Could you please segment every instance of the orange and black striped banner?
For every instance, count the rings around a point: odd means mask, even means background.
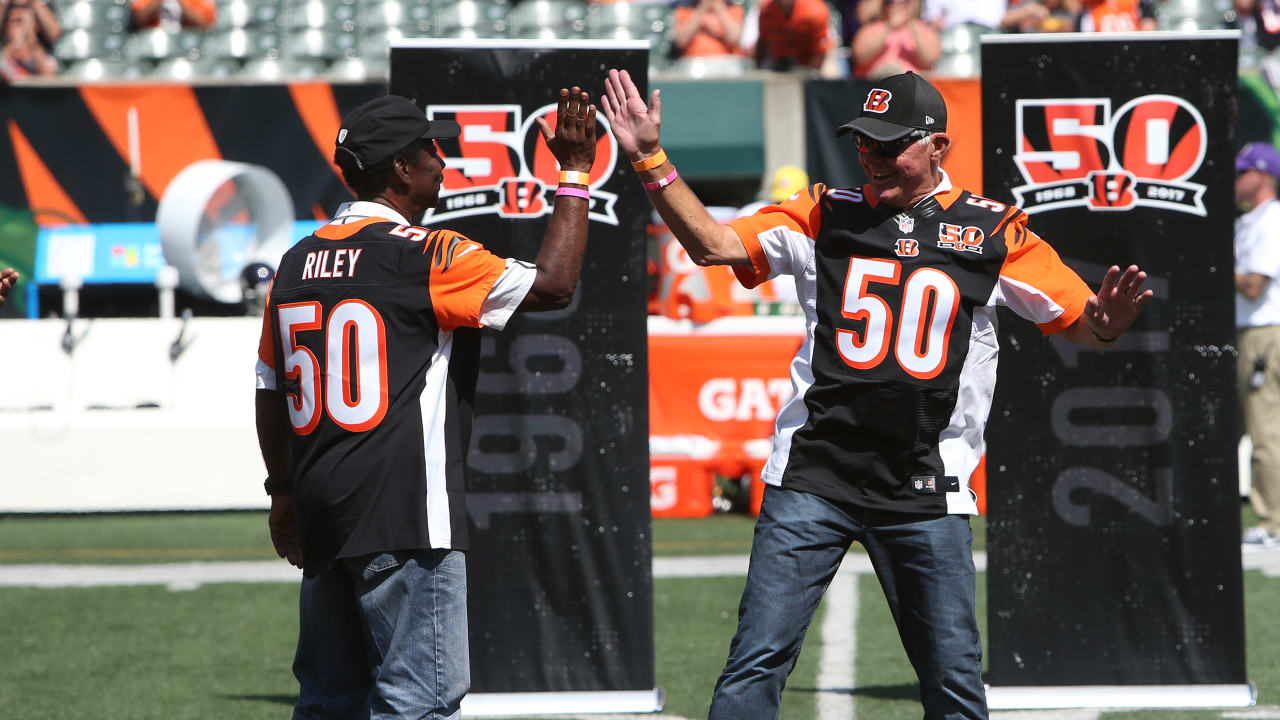
[[[77,223],[154,221],[158,201],[171,180],[187,165],[203,159],[220,159],[264,166],[279,176],[289,190],[298,218],[322,219],[331,215],[338,205],[351,199],[332,160],[332,148],[342,114],[361,103],[387,91],[381,84],[333,85],[322,82],[249,86],[192,86],[176,84],[62,87],[21,87],[0,89],[0,205],[31,209],[42,226]]]

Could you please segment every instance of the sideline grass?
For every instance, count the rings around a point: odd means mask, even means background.
[[[36,720],[88,717],[116,720],[140,718],[286,718],[297,691],[289,669],[296,635],[296,585],[208,585],[189,592],[171,592],[159,587],[46,590],[22,588],[0,590],[0,716]],[[230,560],[275,558],[265,534],[265,512],[0,518],[0,562],[150,562],[193,559]],[[703,718],[734,627],[743,578],[659,579],[654,583],[656,681],[669,692],[666,715]],[[874,576],[859,577],[858,659],[855,698],[859,719],[904,720],[920,716],[914,678]],[[1280,580],[1251,571],[1245,575],[1249,678],[1258,684],[1261,704],[1280,705],[1280,628],[1272,617],[1280,599]],[[720,516],[702,520],[655,520],[655,555],[746,553],[750,546],[752,519]],[[813,720],[822,609],[784,695],[783,718]],[[1145,711],[1104,714],[1104,720],[1218,720],[1223,714],[1212,711]],[[985,578],[978,578],[979,622],[985,627]],[[974,521],[976,547],[985,547],[984,522]],[[1252,524],[1252,512],[1244,510],[1245,526]]]
[[[214,512],[103,514],[40,516],[0,515],[0,563],[93,563],[98,564],[180,562],[204,560],[256,560],[277,558],[266,534],[266,511]],[[655,556],[746,554],[750,551],[754,518],[735,514],[693,519],[653,519],[653,551]],[[985,550],[985,518],[972,518],[976,550]],[[861,545],[854,544],[853,551],[862,552]]]

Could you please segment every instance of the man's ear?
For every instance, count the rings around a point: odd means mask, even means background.
[[[949,149],[951,143],[951,139],[948,133],[944,132],[933,133],[929,138],[931,142],[931,152],[935,154],[940,161]]]

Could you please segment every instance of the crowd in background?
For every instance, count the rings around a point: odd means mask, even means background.
[[[1180,0],[631,0],[632,5],[667,6],[666,55],[680,73],[682,60],[697,59],[728,62],[728,69],[808,70],[828,76],[874,79],[907,70],[948,74],[948,66],[939,63],[949,51],[948,38],[967,33],[974,37],[987,32],[1140,31],[1156,29],[1159,6]],[[31,76],[55,75],[61,70],[54,49],[61,32],[57,9],[47,0],[0,0],[4,37],[0,78],[10,82]],[[1280,44],[1280,0],[1221,0],[1221,26],[1242,29],[1242,48],[1265,55]],[[211,28],[217,17],[216,0],[133,0],[127,27],[135,31],[156,26],[171,31]],[[547,0],[505,0],[511,8]],[[563,5],[587,5],[589,0],[556,0]],[[80,0],[57,0],[72,5]]]

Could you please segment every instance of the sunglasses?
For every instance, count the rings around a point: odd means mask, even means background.
[[[861,134],[853,134],[853,141],[860,154],[869,154],[884,158],[895,158],[904,152],[914,143],[932,134],[926,131],[917,130],[899,139],[890,141],[878,141]]]

